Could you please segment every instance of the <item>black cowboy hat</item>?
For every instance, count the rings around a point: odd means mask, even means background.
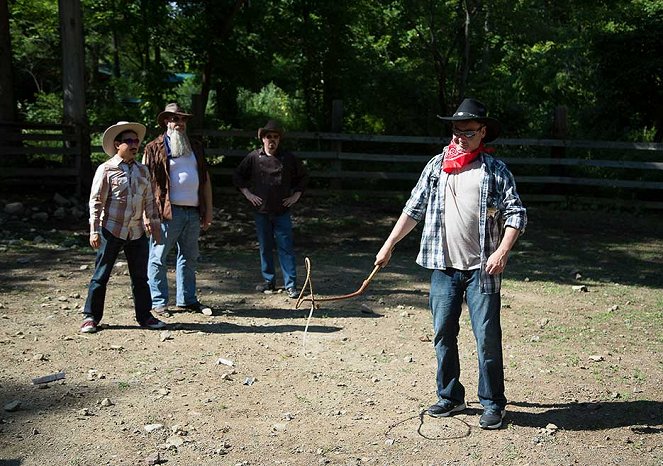
[[[263,127],[258,129],[258,139],[262,140],[262,138],[265,133],[272,132],[278,133],[281,138],[284,134],[284,130],[276,120],[269,120]]]
[[[157,117],[157,121],[160,127],[165,127],[165,119],[172,115],[177,115],[182,116],[188,118],[192,116],[192,114],[186,112],[180,107],[178,103],[168,103],[165,108]]]
[[[485,142],[489,142],[497,138],[500,133],[501,125],[499,121],[493,118],[487,116],[487,111],[485,105],[479,101],[472,98],[466,98],[460,104],[453,116],[449,117],[445,117],[437,115],[439,119],[447,121],[463,121],[474,120],[486,125],[486,135],[483,140]]]

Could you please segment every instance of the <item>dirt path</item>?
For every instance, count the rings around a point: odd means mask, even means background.
[[[119,266],[111,281],[103,330],[93,335],[79,335],[80,311],[94,262],[83,228],[37,227],[8,216],[1,217],[0,262],[0,397],[0,465],[42,465],[141,464],[156,451],[167,465],[313,465],[413,464],[430,465],[567,465],[578,464],[663,465],[663,331],[663,297],[660,271],[663,242],[656,216],[621,219],[619,229],[598,213],[545,213],[532,209],[530,227],[511,259],[504,289],[503,318],[508,411],[506,427],[490,433],[477,428],[480,407],[476,399],[476,355],[470,326],[465,313],[460,334],[461,361],[470,409],[455,417],[443,420],[418,416],[422,409],[435,401],[434,358],[427,300],[428,274],[414,263],[418,238],[415,233],[399,247],[390,267],[379,273],[366,294],[354,300],[331,303],[315,310],[303,342],[309,308],[294,310],[294,302],[282,294],[260,295],[252,291],[259,278],[250,216],[243,209],[222,208],[213,229],[205,238],[199,279],[200,299],[214,308],[214,316],[181,312],[168,317],[169,333],[138,329],[133,321],[127,266]],[[315,290],[322,295],[354,291],[371,270],[374,255],[398,213],[398,206],[378,212],[369,201],[341,209],[333,202],[302,206],[296,224],[301,278],[304,274],[303,257],[312,257]],[[64,370],[64,380],[34,387],[31,379]],[[232,197],[216,205],[235,205]],[[233,367],[218,363],[220,358],[232,361]],[[587,292],[572,289],[583,284]]]

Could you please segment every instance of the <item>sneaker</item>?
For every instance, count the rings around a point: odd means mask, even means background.
[[[266,281],[256,286],[256,291],[267,294],[271,294],[275,292],[275,287],[273,283],[273,282]]]
[[[97,322],[91,317],[86,317],[83,321],[80,328],[80,332],[83,333],[93,333],[97,332]]]
[[[287,292],[288,297],[293,299],[298,298],[300,293],[299,292],[295,287],[291,287],[291,288],[286,289],[286,294]]]
[[[460,412],[466,409],[465,403],[463,402],[456,404],[449,400],[441,400],[428,408],[427,413],[428,414],[433,417],[447,417],[454,413]]]
[[[151,316],[144,322],[139,324],[142,326],[140,327],[156,330],[162,329],[166,327],[166,323],[163,322],[152,316]]]
[[[482,429],[499,429],[502,425],[505,414],[505,409],[499,410],[485,409],[483,413],[480,418],[479,425]]]
[[[168,307],[160,307],[156,308],[153,308],[152,311],[153,312],[158,315],[160,316],[169,317],[170,315],[170,313]]]
[[[197,302],[192,304],[186,305],[178,305],[178,308],[185,310],[197,312],[200,312],[206,315],[212,315],[213,312],[211,307],[204,305],[199,302]]]

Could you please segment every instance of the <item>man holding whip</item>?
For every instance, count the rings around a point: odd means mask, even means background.
[[[484,409],[479,424],[483,429],[497,429],[501,427],[505,413],[504,378],[500,316],[501,299],[500,295],[501,275],[506,265],[510,251],[525,228],[527,220],[526,212],[517,193],[514,178],[504,163],[491,156],[483,144],[498,137],[501,123],[487,116],[486,107],[479,101],[468,98],[462,102],[452,117],[438,117],[452,123],[453,138],[440,154],[431,159],[423,171],[391,233],[376,256],[375,266],[386,267],[397,243],[413,230],[419,221],[425,220],[417,262],[421,266],[432,270],[429,302],[433,318],[434,342],[437,359],[437,402],[428,408],[427,413],[435,417],[445,417],[465,409],[465,389],[460,380],[460,365],[457,341],[462,302],[466,301],[477,346],[479,372],[478,397]]]

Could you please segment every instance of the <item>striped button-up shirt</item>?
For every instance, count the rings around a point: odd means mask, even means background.
[[[501,274],[491,275],[485,271],[487,259],[497,248],[502,238],[505,226],[512,227],[523,233],[527,222],[526,211],[517,193],[515,181],[511,173],[503,162],[486,153],[482,153],[480,157],[481,165],[481,174],[479,204],[479,236],[481,252],[481,274],[480,285],[482,294],[500,292],[501,282]],[[445,235],[444,216],[444,196],[449,175],[441,169],[444,152],[430,160],[424,169],[405,206],[403,212],[418,222],[425,219],[419,252],[416,262],[423,267],[430,269],[446,269],[443,248]]]
[[[149,171],[145,165],[135,161],[129,164],[123,161],[120,156],[116,155],[97,168],[93,181],[89,202],[90,220],[90,233],[100,233],[102,227],[107,229],[113,236],[123,239],[137,239],[144,234],[143,214],[152,225],[159,225],[159,217],[153,194]]]

